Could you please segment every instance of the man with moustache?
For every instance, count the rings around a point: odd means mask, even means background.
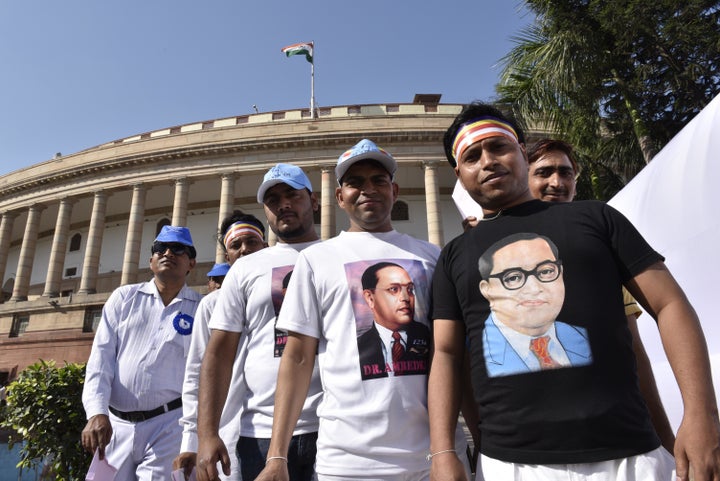
[[[580,171],[572,146],[562,140],[547,138],[542,138],[529,147],[527,152],[529,167],[528,184],[532,197],[548,202],[571,202],[575,198],[577,181]],[[667,451],[673,454],[675,437],[660,397],[651,364],[640,335],[637,320],[642,311],[627,290],[623,287],[623,299],[628,327],[632,335],[632,345],[637,364],[638,378],[642,395],[649,409],[653,425]],[[463,225],[467,228],[477,225],[478,220],[474,217],[463,220]]]
[[[219,291],[215,290],[203,297],[198,308],[187,361],[183,386],[183,417],[179,420],[183,430],[183,434],[180,452],[173,462],[173,469],[183,469],[188,477],[197,463],[196,454],[198,445],[197,430],[198,396],[201,363],[210,337],[209,321],[219,296]],[[223,250],[227,263],[222,280],[236,260],[266,247],[265,236],[265,229],[261,221],[251,214],[246,214],[236,209],[232,214],[224,218],[220,225],[217,241]],[[242,376],[234,376],[223,414],[220,421],[219,433],[226,445],[234,446],[239,435],[242,399],[239,395],[242,384]],[[239,477],[238,463],[234,450],[230,450],[231,472],[230,476],[221,475],[221,479],[233,480]],[[240,372],[243,365],[233,366],[235,372]]]
[[[277,326],[288,331],[288,340],[279,369],[272,435],[266,467],[257,480],[288,480],[286,461],[290,436],[307,389],[316,357],[324,390],[318,410],[320,421],[316,470],[319,481],[362,480],[428,480],[429,472],[428,453],[427,370],[422,370],[415,374],[362,379],[357,341],[359,318],[366,309],[361,282],[362,275],[369,266],[389,261],[402,267],[413,281],[414,288],[416,320],[426,325],[429,305],[429,282],[439,250],[436,246],[395,231],[391,222],[391,211],[400,187],[393,180],[398,165],[393,157],[370,140],[363,139],[339,157],[335,171],[338,182],[336,199],[349,218],[350,228],[336,237],[304,250],[298,257]],[[457,430],[455,434],[460,452],[465,453],[463,430]]]
[[[217,461],[225,474],[230,474],[231,463],[227,448],[235,449],[238,461],[239,479],[246,481],[255,479],[265,465],[272,427],[276,382],[282,352],[287,334],[275,328],[275,323],[282,297],[282,282],[295,263],[300,252],[319,241],[314,227],[313,214],[318,208],[318,201],[308,178],[300,167],[280,163],[267,171],[257,193],[257,201],[263,205],[269,226],[279,239],[276,245],[236,261],[226,277],[210,321],[211,335],[201,367],[198,424],[198,452],[197,479],[201,481],[218,479]],[[313,479],[318,422],[315,410],[322,392],[317,373],[311,364],[306,394],[300,400],[298,412],[300,420],[290,435],[290,446],[285,458],[292,480],[307,481]],[[239,413],[240,417],[239,436],[234,444],[227,446],[219,436],[218,428],[229,387],[239,377],[242,382],[231,395],[240,399]],[[228,359],[236,359],[237,367],[234,372]]]
[[[473,384],[481,421],[481,456],[478,479],[561,479],[569,475],[602,480],[665,479],[672,475],[673,458],[662,449],[639,391],[630,335],[624,315],[621,289],[623,284],[656,317],[663,342],[685,401],[685,414],[674,446],[678,479],[717,479],[720,475],[720,428],[705,341],[696,314],[659,256],[620,213],[601,202],[546,203],[534,199],[528,187],[528,166],[522,131],[512,119],[487,104],[475,103],[464,108],[448,130],[444,140],[446,154],[464,188],[483,209],[484,216],[478,225],[444,247],[433,281],[434,355],[429,384],[429,402],[432,452],[443,452],[452,447],[452,430],[456,420],[466,336],[468,332]],[[551,238],[563,254],[562,265],[566,294],[560,316],[587,330],[592,357],[591,364],[497,377],[489,376],[484,364],[482,336],[490,308],[488,300],[476,295],[481,279],[477,266],[481,254],[497,240],[518,232],[533,232]],[[432,458],[433,479],[466,480],[458,459],[449,453]]]
[[[430,334],[427,326],[414,320],[415,310],[415,286],[406,270],[400,265],[390,262],[380,262],[369,267],[362,275],[363,296],[373,314],[373,322],[371,327],[358,337],[358,348],[360,356],[360,366],[363,379],[423,373],[427,372],[427,368]]]
[[[100,460],[104,458],[117,469],[116,478],[124,480],[134,479],[141,480],[170,479],[173,459],[179,451],[182,431],[178,421],[182,413],[182,389],[184,368],[189,348],[195,312],[202,296],[186,285],[186,277],[195,266],[196,251],[187,227],[164,226],[151,245],[150,269],[155,276],[148,282],[122,286],[113,291],[103,308],[102,318],[95,336],[87,368],[82,398],[88,421],[82,432],[82,446],[90,452],[99,451]]]

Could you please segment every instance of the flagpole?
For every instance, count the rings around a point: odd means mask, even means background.
[[[315,102],[314,91],[314,72],[315,52],[314,41],[311,42],[312,46],[312,57],[313,61],[311,63],[311,95],[310,102],[311,118],[314,119],[316,118]]]

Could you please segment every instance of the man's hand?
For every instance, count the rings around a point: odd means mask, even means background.
[[[289,481],[289,476],[287,462],[281,459],[271,459],[255,480],[256,481]]]
[[[467,231],[476,226],[479,222],[479,220],[474,216],[470,216],[462,220],[462,223],[463,231]]]
[[[217,461],[221,462],[223,473],[228,476],[230,475],[230,460],[226,446],[220,437],[216,435],[208,438],[200,438],[197,456],[196,476],[198,481],[216,481],[218,478]]]
[[[442,453],[432,458],[431,462],[430,481],[468,481],[466,468],[455,453],[449,452],[447,453]]]
[[[81,440],[83,448],[87,451],[94,454],[95,450],[99,449],[99,459],[104,459],[105,455],[105,448],[110,441],[113,432],[111,424],[107,415],[100,414],[91,417],[83,430],[81,434]]]
[[[196,464],[197,453],[191,452],[182,452],[174,459],[172,467],[174,471],[178,469],[183,469],[185,477],[187,480]]]
[[[675,443],[676,474],[679,481],[687,481],[691,479],[695,481],[720,481],[720,424],[716,413],[707,413],[696,416],[686,414],[680,426]]]

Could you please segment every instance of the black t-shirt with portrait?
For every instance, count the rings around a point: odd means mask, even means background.
[[[510,462],[531,464],[586,463],[631,456],[651,451],[660,445],[639,390],[631,336],[627,326],[621,289],[622,283],[664,258],[651,248],[625,217],[604,203],[593,201],[558,203],[531,201],[506,210],[495,218],[482,221],[474,228],[449,243],[442,251],[433,280],[433,318],[464,321],[470,354],[473,386],[480,413],[481,449],[486,456]],[[520,232],[535,233],[549,238],[557,246],[565,290],[564,301],[555,322],[559,344],[564,345],[564,331],[571,331],[591,350],[587,362],[561,368],[494,374],[489,369],[489,359],[498,364],[518,356],[509,343],[501,349],[487,347],[491,337],[501,335],[491,322],[489,304],[479,291],[478,260],[484,251],[498,240]],[[511,288],[517,279],[511,271],[505,280]],[[539,273],[526,268],[527,282]]]

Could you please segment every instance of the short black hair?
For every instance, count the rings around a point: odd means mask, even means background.
[[[282,281],[282,288],[285,289],[288,287],[293,271],[294,270],[290,270],[284,277]]]
[[[233,213],[223,219],[217,234],[217,239],[224,252],[226,251],[226,247],[224,243],[224,238],[226,233],[230,226],[238,222],[250,224],[258,228],[262,233],[264,239],[265,237],[265,228],[262,222],[253,215],[251,214],[246,214],[239,210],[234,210]]]
[[[485,116],[492,116],[510,124],[514,129],[518,137],[519,143],[524,144],[525,140],[524,132],[512,114],[503,111],[491,104],[476,101],[464,106],[462,110],[457,116],[445,133],[443,139],[444,150],[448,161],[453,168],[457,167],[457,162],[453,155],[452,147],[458,132],[464,124],[477,118]]]
[[[363,290],[368,289],[372,289],[376,288],[378,281],[377,272],[385,268],[390,267],[398,267],[404,270],[402,266],[392,262],[380,262],[375,264],[374,264],[367,268],[362,275],[361,282]]]
[[[493,268],[493,257],[496,252],[505,247],[516,242],[523,241],[527,241],[537,239],[541,239],[547,242],[556,260],[559,260],[559,251],[555,243],[547,237],[536,233],[521,232],[509,235],[497,241],[485,250],[478,261],[478,270],[483,280],[488,280]]]
[[[550,152],[557,151],[564,153],[568,158],[576,175],[580,172],[578,163],[575,158],[574,151],[572,145],[564,141],[557,139],[543,138],[531,145],[527,150],[528,162],[531,164],[543,156]]]

